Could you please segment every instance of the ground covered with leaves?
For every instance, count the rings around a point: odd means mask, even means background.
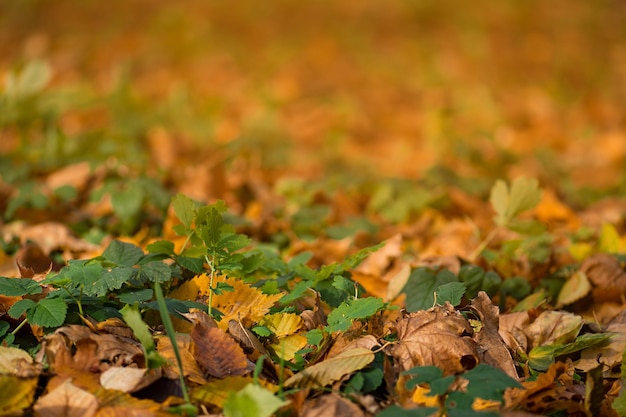
[[[270,2],[58,1],[24,0],[0,3],[0,353],[0,415],[79,416],[210,415],[262,417],[279,416],[626,416],[624,349],[626,338],[626,6],[615,0],[476,1],[468,8],[452,0],[379,3],[359,0],[301,2],[282,0]]]

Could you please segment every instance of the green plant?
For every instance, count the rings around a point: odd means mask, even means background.
[[[502,402],[504,393],[507,388],[522,388],[521,384],[497,368],[484,364],[479,364],[474,368],[460,375],[452,375],[444,376],[443,371],[437,367],[429,366],[416,367],[402,373],[409,378],[405,384],[405,388],[410,391],[421,385],[427,384],[430,389],[427,396],[437,396],[437,407],[427,407],[405,410],[398,406],[392,406],[377,414],[377,417],[399,417],[409,416],[416,417],[429,416],[435,413],[452,417],[471,416],[481,417],[498,416],[497,412],[483,411],[476,411],[473,407],[475,400],[479,399],[491,401]],[[459,384],[454,384],[459,378],[467,381],[466,389],[460,390],[453,389]]]

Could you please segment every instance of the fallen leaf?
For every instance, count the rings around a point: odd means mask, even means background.
[[[523,329],[529,342],[529,347],[534,348],[540,346],[554,344],[563,344],[571,342],[575,339],[584,323],[582,317],[574,314],[562,311],[544,311],[531,323]]]
[[[449,304],[442,306],[436,306],[428,310],[417,311],[402,319],[397,323],[398,343],[391,350],[391,354],[398,362],[400,369],[404,371],[417,366],[433,365],[442,369],[447,376],[471,369],[479,363],[478,346],[472,338],[473,331],[466,319]]]
[[[179,349],[184,376],[189,382],[200,385],[206,382],[203,371],[194,357],[191,351],[191,335],[176,333],[176,342]],[[157,336],[155,340],[159,354],[168,361],[171,366],[166,366],[164,369],[165,376],[171,379],[178,379],[179,375],[179,371],[176,365],[176,358],[171,341],[168,336]]]
[[[516,370],[515,363],[507,346],[504,342],[499,333],[499,308],[493,304],[486,293],[482,291],[471,301],[470,306],[476,313],[483,325],[480,330],[474,333],[473,339],[480,345],[481,361],[498,368],[502,370],[509,376],[517,380],[519,378]]]
[[[598,303],[610,301],[619,302],[623,301],[626,291],[626,274],[615,257],[607,254],[601,253],[586,259],[582,264],[580,270],[587,276],[594,287],[593,292],[594,301]]]
[[[99,405],[98,400],[96,396],[74,385],[70,380],[67,380],[50,392],[40,398],[34,405],[34,409],[39,416],[44,417],[90,417],[94,416]]]
[[[227,376],[241,376],[250,372],[247,358],[241,347],[227,334],[222,329],[215,327],[208,327],[201,323],[196,323],[191,333],[192,344],[191,349],[193,355],[196,360],[208,375],[219,378],[223,378]]]
[[[289,378],[284,383],[285,387],[303,387],[320,388],[333,382],[338,380],[344,376],[363,368],[374,360],[374,354],[371,350],[362,348],[356,348],[345,351],[333,358],[328,359],[308,367]]]
[[[301,417],[360,417],[365,416],[364,412],[355,404],[352,402],[335,393],[329,393],[306,403],[301,413]]]
[[[122,392],[131,393],[135,392],[150,385],[160,378],[161,378],[161,371],[156,369],[149,370],[145,368],[119,367],[111,367],[102,373],[100,377],[100,383],[104,389],[118,390]]]
[[[39,378],[35,377],[24,378],[0,373],[0,416],[15,416],[24,415],[24,410],[30,407],[34,398]]]
[[[38,376],[41,372],[41,365],[35,363],[29,353],[19,348],[14,347],[0,346],[0,374],[5,375],[9,375],[24,378]]]

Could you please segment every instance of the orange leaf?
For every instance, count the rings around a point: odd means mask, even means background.
[[[192,352],[196,360],[205,371],[209,375],[220,378],[232,375],[236,376],[240,376],[248,373],[248,363],[247,358],[241,347],[227,334],[221,329],[214,327],[209,327],[201,323],[196,323],[192,331],[191,336],[193,343],[192,348]]]

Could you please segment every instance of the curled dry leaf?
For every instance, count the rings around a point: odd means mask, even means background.
[[[597,303],[604,302],[621,302],[626,294],[626,273],[620,265],[615,257],[604,253],[600,253],[587,258],[582,264],[580,269],[588,278],[594,287],[593,292],[594,301]]]
[[[621,310],[623,311],[612,319],[606,328],[606,332],[612,333],[609,343],[604,345],[583,350],[580,359],[575,362],[576,368],[581,370],[587,372],[595,368],[599,365],[603,365],[605,371],[611,371],[621,365],[623,355],[626,344],[626,310]]]
[[[21,278],[32,278],[38,281],[42,280],[52,269],[53,263],[49,256],[47,256],[35,242],[28,242],[22,246],[16,255],[15,259]]]
[[[467,320],[448,303],[443,306],[436,306],[428,310],[417,311],[402,319],[397,325],[399,343],[391,349],[391,354],[398,362],[402,371],[418,366],[434,365],[442,369],[446,375],[456,374],[475,367],[479,363],[478,344],[472,339],[473,331]]]
[[[518,376],[511,353],[499,333],[499,308],[493,304],[486,293],[481,291],[476,298],[471,301],[470,306],[478,316],[483,325],[480,331],[475,332],[473,338],[481,348],[481,357],[482,361],[490,365],[501,369],[511,377],[518,380]]]

